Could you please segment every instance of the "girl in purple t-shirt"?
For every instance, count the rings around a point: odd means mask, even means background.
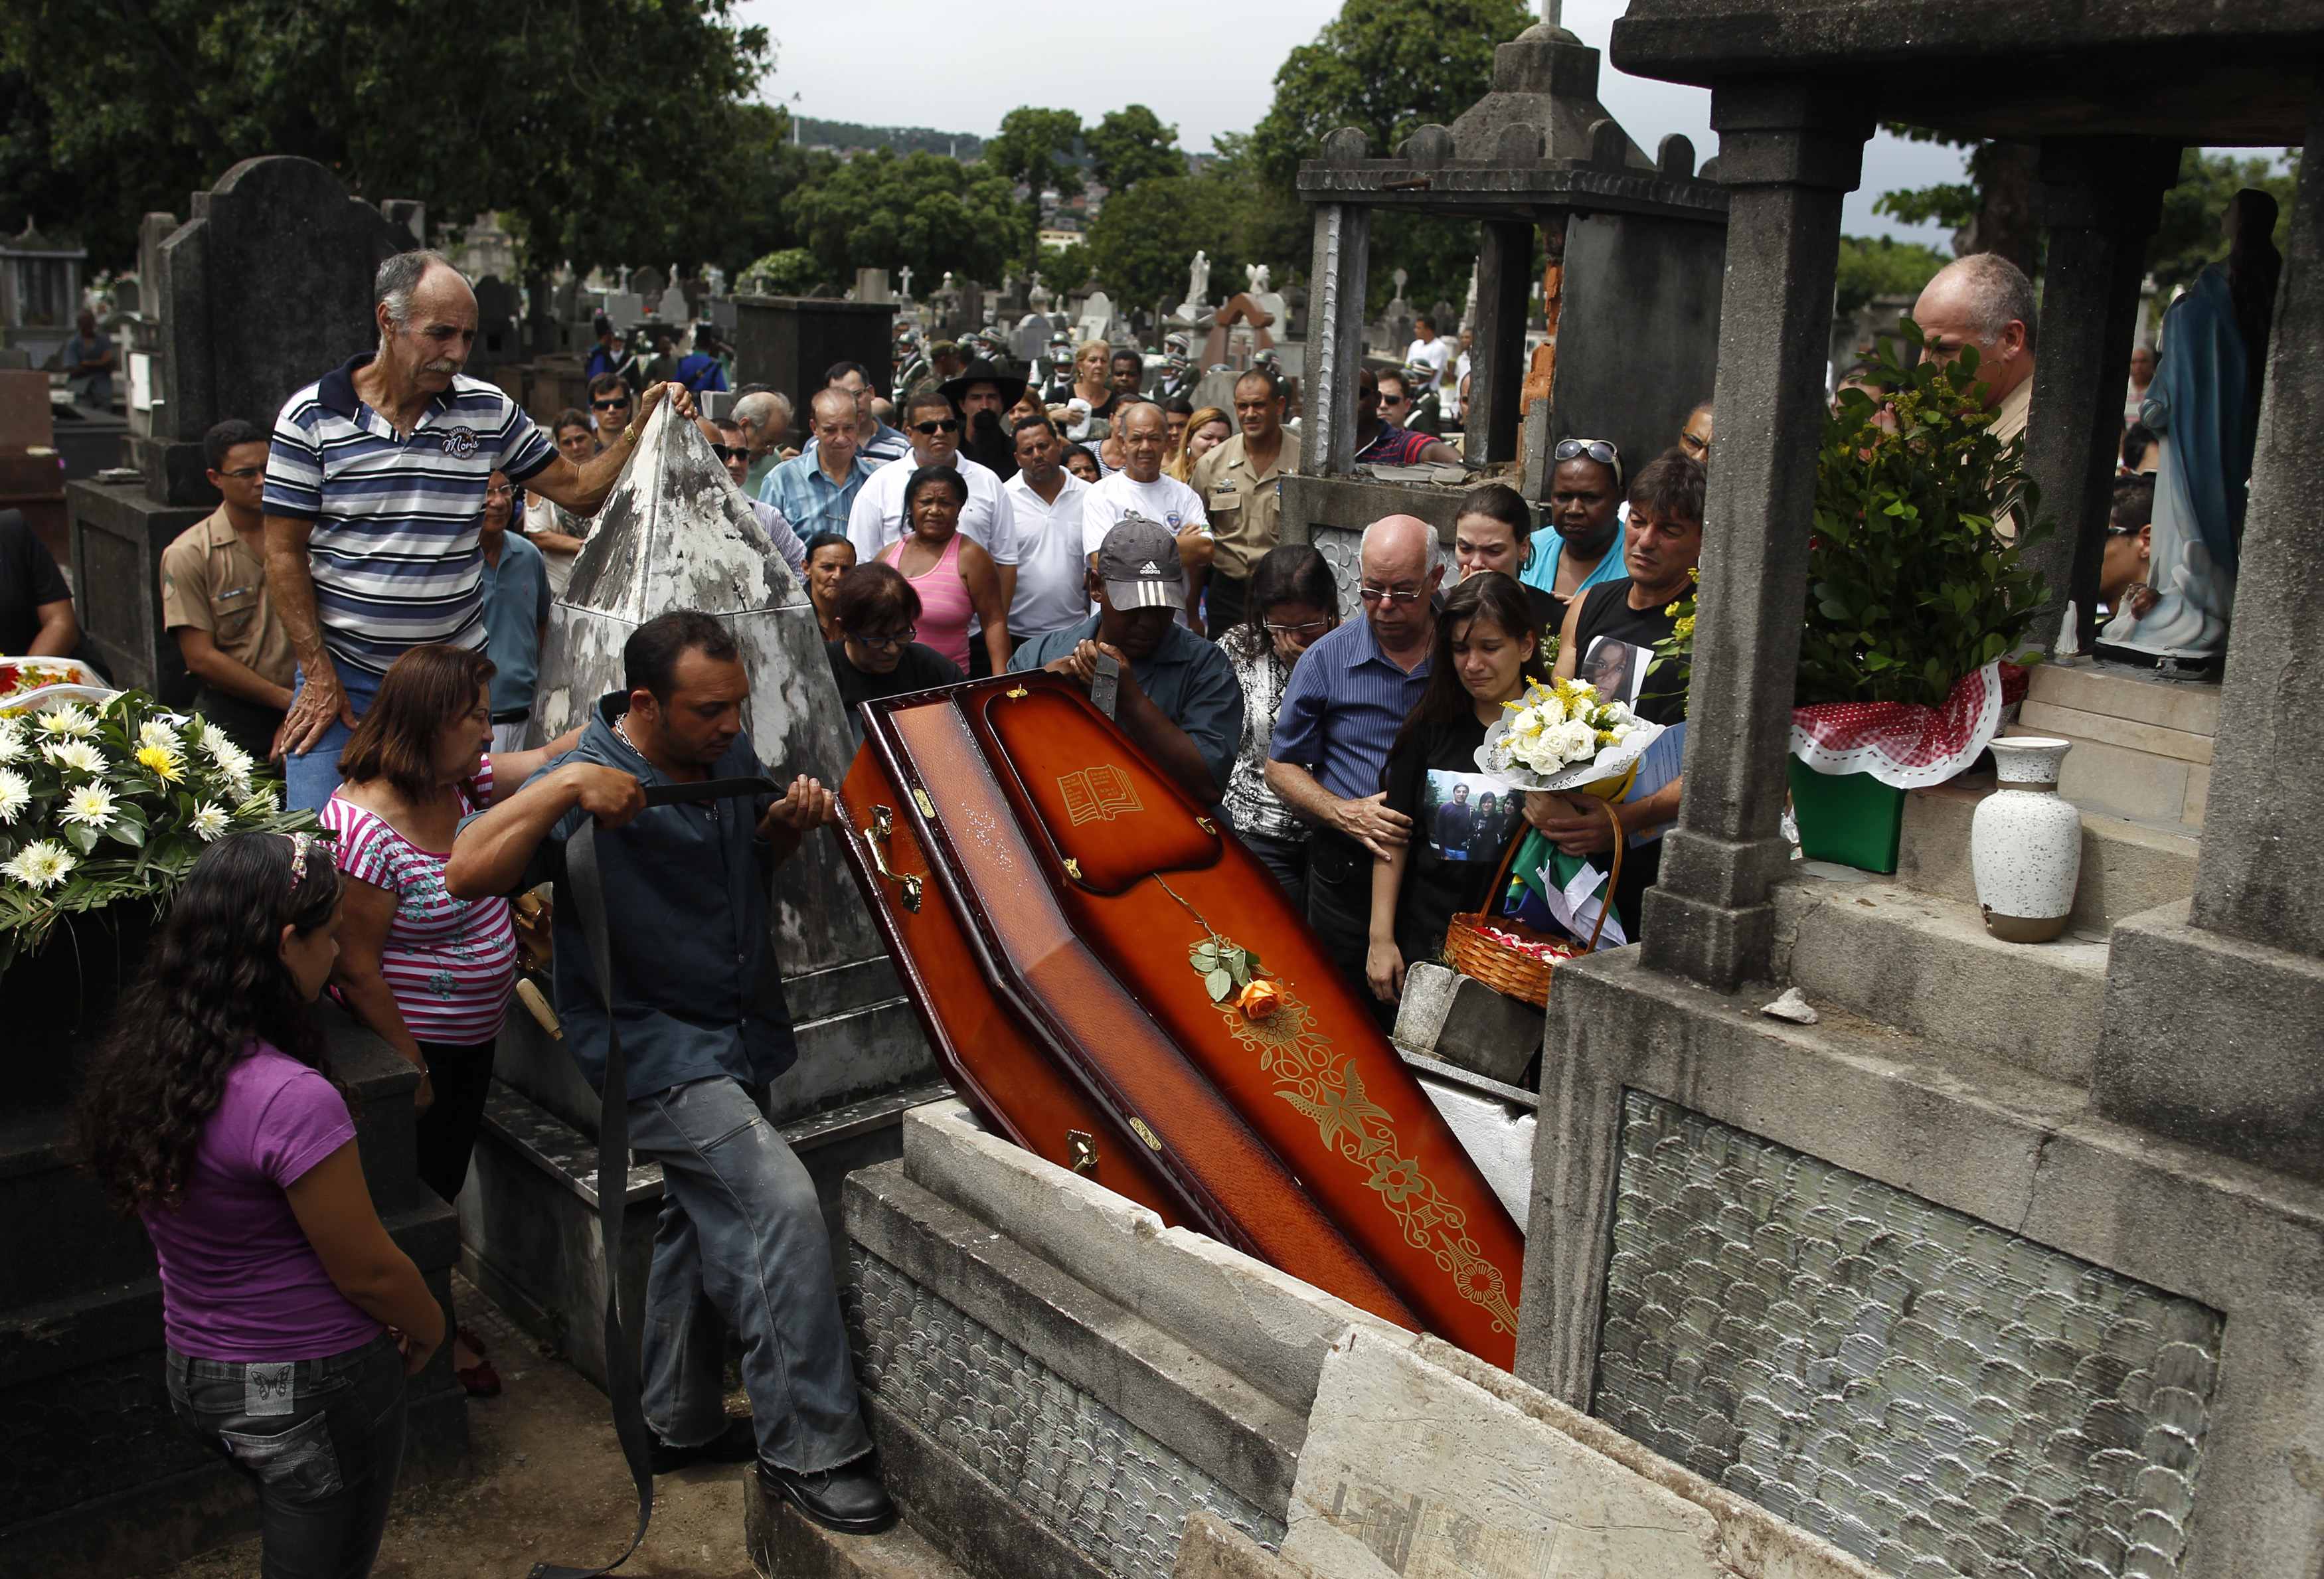
[[[376,1553],[403,1450],[406,1375],[417,1371],[444,1339],[444,1314],[411,1261],[388,1237],[368,1196],[345,1098],[319,1069],[320,1039],[308,1011],[337,959],[340,882],[328,849],[311,835],[241,834],[216,845],[196,863],[106,1042],[93,1059],[79,1115],[84,1151],[116,1206],[139,1213],[158,1252],[167,1348],[167,1383],[179,1419],[257,1486],[262,1505],[264,1570],[270,1576],[364,1574]]]

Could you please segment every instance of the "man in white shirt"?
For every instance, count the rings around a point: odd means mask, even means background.
[[[1088,613],[1082,511],[1093,485],[1063,468],[1064,443],[1047,415],[1019,417],[1013,438],[1018,470],[1004,485],[1015,513],[1021,558],[1009,619],[1012,640],[1021,642],[1082,622]]]
[[[959,517],[959,531],[991,556],[1001,577],[1002,601],[1013,603],[1020,552],[1012,503],[995,472],[959,453],[962,421],[958,411],[942,392],[926,388],[907,398],[902,408],[903,428],[911,448],[907,457],[879,467],[859,490],[850,513],[847,532],[860,564],[872,562],[884,547],[904,537],[903,496],[911,475],[923,465],[957,468],[968,485],[969,498]]]
[[[1452,353],[1452,346],[1438,335],[1433,318],[1422,314],[1415,319],[1416,338],[1408,348],[1406,361],[1408,367],[1425,367],[1433,383],[1442,391],[1449,388],[1452,382],[1451,367]]]
[[[1082,506],[1084,556],[1093,557],[1111,529],[1129,514],[1166,524],[1178,540],[1183,560],[1196,540],[1206,549],[1210,537],[1209,521],[1200,495],[1185,484],[1161,473],[1167,445],[1167,420],[1161,407],[1142,400],[1118,408],[1115,421],[1124,454],[1124,466],[1091,486]]]

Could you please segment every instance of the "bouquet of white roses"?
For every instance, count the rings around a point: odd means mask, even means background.
[[[1502,705],[1505,716],[1491,725],[1474,759],[1483,771],[1512,789],[1544,791],[1574,789],[1628,775],[1651,742],[1662,733],[1661,725],[1638,718],[1625,702],[1601,697],[1588,681],[1559,680],[1549,686],[1529,680],[1525,696]]]
[[[134,898],[166,900],[206,845],[232,832],[311,827],[312,815],[282,811],[275,785],[255,779],[259,765],[219,728],[199,718],[170,712],[146,694],[131,690],[97,701],[62,699],[20,713],[0,712],[0,969],[22,952],[38,948],[59,917]]]

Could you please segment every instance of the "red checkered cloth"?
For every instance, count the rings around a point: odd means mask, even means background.
[[[1791,753],[1816,771],[1834,776],[1864,771],[1882,783],[1899,789],[1924,788],[1946,781],[1967,769],[1998,731],[2005,707],[2015,705],[2026,692],[2027,674],[2023,667],[1996,660],[1957,682],[1941,707],[1900,703],[1831,703],[1794,708]]]

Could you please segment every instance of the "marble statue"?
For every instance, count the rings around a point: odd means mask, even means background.
[[[1255,297],[1260,297],[1271,292],[1271,271],[1269,265],[1263,263],[1245,265],[1249,293]]]
[[[2143,616],[2126,605],[2099,634],[2102,644],[2160,659],[2209,661],[2224,654],[2231,618],[2247,485],[2254,454],[2269,318],[2281,263],[2271,238],[2277,204],[2267,194],[2247,188],[2232,199],[2222,222],[2231,245],[2228,259],[2208,266],[2164,314],[2161,361],[2140,411],[2144,423],[2156,434],[2160,458],[2155,482],[2150,585],[2158,598]]]

